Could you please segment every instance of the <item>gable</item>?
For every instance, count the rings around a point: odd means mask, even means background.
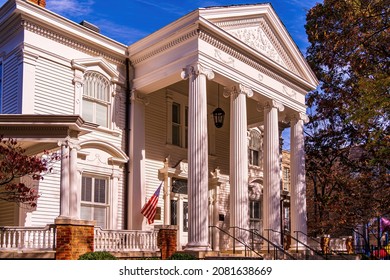
[[[226,36],[243,44],[258,53],[260,57],[262,56],[274,63],[282,69],[284,69],[310,84],[312,88],[316,87],[318,81],[302,54],[270,4],[246,4],[220,7],[212,7],[199,10],[200,17],[226,34]]]
[[[222,21],[214,23],[219,27],[231,35],[275,62],[283,67],[284,67],[297,74],[300,74],[294,64],[288,56],[286,51],[278,39],[272,31],[264,16],[261,16],[257,18],[246,18]]]

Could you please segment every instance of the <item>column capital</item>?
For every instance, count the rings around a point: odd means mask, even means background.
[[[275,108],[280,112],[284,111],[285,108],[283,104],[277,101],[273,100],[269,100],[263,103],[258,103],[257,106],[257,111],[262,112],[267,109],[270,110],[270,109]]]
[[[309,118],[306,113],[298,112],[294,112],[294,113],[288,116],[288,118],[290,122],[291,123],[295,123],[301,120],[302,120],[305,124],[309,122]]]
[[[134,102],[140,103],[146,106],[149,105],[150,101],[147,95],[143,94],[139,92],[134,88],[132,88],[131,91],[131,101]]]
[[[244,94],[245,95],[248,97],[252,97],[253,95],[253,90],[249,87],[246,86],[242,84],[237,85],[239,86],[233,86],[229,89],[230,88],[225,87],[223,92],[223,96],[226,98],[230,97],[232,95]]]
[[[203,74],[204,75],[210,80],[212,80],[213,79],[215,75],[213,71],[210,69],[206,68],[198,62],[195,63],[191,65],[188,65],[184,68],[182,69],[181,76],[182,79],[185,80],[189,78],[191,76]]]

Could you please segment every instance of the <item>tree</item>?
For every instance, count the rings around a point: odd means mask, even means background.
[[[358,224],[367,222],[374,217],[386,214],[390,211],[390,183],[389,179],[390,139],[390,47],[390,0],[324,0],[322,4],[317,4],[307,12],[306,30],[310,44],[307,53],[307,59],[320,81],[320,87],[308,95],[307,102],[310,109],[309,115],[310,121],[306,128],[306,143],[308,198],[308,224],[314,233],[333,232],[341,228],[353,228]]]
[[[56,154],[50,154],[44,150],[44,157],[34,156],[30,156],[25,154],[26,151],[13,139],[4,139],[0,136],[0,200],[25,204],[32,207],[36,206],[36,202],[39,196],[38,192],[33,186],[29,186],[19,180],[22,177],[27,176],[36,181],[42,180],[44,175],[45,174],[50,171],[50,163],[59,158]]]

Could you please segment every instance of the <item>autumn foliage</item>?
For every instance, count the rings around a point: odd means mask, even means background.
[[[13,139],[4,139],[0,136],[0,200],[24,204],[34,207],[39,196],[38,191],[32,186],[30,186],[20,181],[19,179],[26,176],[30,179],[25,181],[36,181],[43,180],[43,175],[50,171],[50,162],[57,160],[57,155],[46,152],[42,152],[44,156],[30,156],[25,154],[26,151]]]
[[[389,118],[390,110],[390,0],[324,0],[322,4],[317,4],[308,11],[306,29],[310,45],[307,51],[307,60],[320,81],[320,87],[308,95],[307,102],[310,109],[310,121],[306,128],[307,182],[308,225],[313,234],[341,232],[346,229],[352,229],[358,224],[365,223],[374,217],[388,214],[390,210],[390,122]]]

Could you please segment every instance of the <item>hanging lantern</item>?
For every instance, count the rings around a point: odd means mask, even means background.
[[[221,128],[223,125],[225,113],[219,106],[219,83],[218,86],[218,108],[216,108],[213,112],[214,123],[217,128]]]

